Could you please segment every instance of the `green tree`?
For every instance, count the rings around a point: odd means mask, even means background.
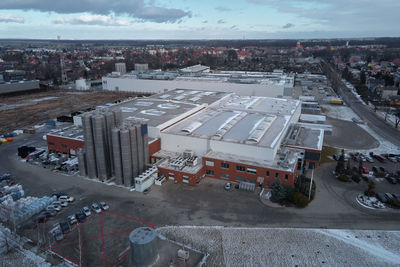
[[[344,155],[344,151],[342,148],[341,154],[338,160],[336,168],[336,173],[339,174],[343,174],[345,169],[345,162]]]
[[[271,184],[271,196],[270,200],[273,202],[279,202],[285,199],[286,197],[286,191],[279,178],[275,178],[277,179]]]
[[[371,196],[370,197],[375,195],[375,183],[374,181],[370,181],[368,185],[368,187],[366,191],[365,190],[365,195],[367,196]]]
[[[360,75],[360,81],[362,85],[363,83],[363,86],[366,82],[366,76],[365,71],[362,71]]]
[[[358,174],[361,176],[363,172],[363,164],[361,158],[359,159]]]

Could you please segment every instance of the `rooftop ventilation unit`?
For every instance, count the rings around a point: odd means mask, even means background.
[[[183,157],[186,158],[190,158],[194,157],[194,152],[191,150],[185,150],[183,153]]]
[[[154,103],[152,102],[138,101],[134,103],[134,105],[139,106],[147,106],[145,107],[150,106]]]
[[[171,166],[176,168],[180,170],[182,170],[185,166],[188,159],[188,158],[179,157],[175,159],[171,162],[170,163]]]
[[[193,122],[181,130],[183,132],[185,132],[191,134],[191,133],[202,125],[202,123],[198,121],[195,121]]]
[[[187,166],[193,167],[197,165],[198,163],[198,157],[196,156],[195,156],[188,158],[188,159],[186,163]]]
[[[250,141],[258,143],[261,139],[272,123],[275,119],[277,117],[265,117],[265,118],[259,121],[253,128],[248,138],[248,141]]]
[[[140,113],[147,115],[158,116],[164,115],[165,113],[166,112],[154,109],[151,109],[147,110],[142,110]]]

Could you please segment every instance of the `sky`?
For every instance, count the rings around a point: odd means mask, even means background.
[[[241,39],[264,39],[285,38],[292,39],[325,38],[395,37],[400,37],[399,16],[400,0],[200,0],[63,0],[0,0],[0,38],[55,39],[59,36],[63,39],[77,40],[82,39]]]

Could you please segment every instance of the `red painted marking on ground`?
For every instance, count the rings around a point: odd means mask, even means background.
[[[137,228],[130,228],[132,229],[123,230],[118,232],[108,233],[110,234],[105,234],[104,237],[112,236],[115,235],[119,234],[133,231],[133,230]]]
[[[130,253],[130,249],[128,250],[122,255],[118,261],[114,266],[118,266],[129,254]]]
[[[106,267],[106,261],[107,263],[106,258],[105,247],[103,225],[102,217],[102,213],[101,212],[99,218],[100,218],[101,234],[102,248],[103,258],[104,266]]]
[[[128,216],[113,212],[109,211],[103,211],[117,216],[118,216],[131,220],[139,222],[143,224],[145,224],[149,226],[150,227],[155,228],[155,225],[151,223],[142,221],[143,220],[136,219]]]

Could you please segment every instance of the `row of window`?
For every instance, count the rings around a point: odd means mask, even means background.
[[[60,145],[64,148],[67,148],[67,145],[66,144],[62,144]],[[49,142],[49,145],[53,146],[56,144],[53,142]]]
[[[236,165],[236,170],[240,172],[244,172],[246,171],[246,167],[240,165]],[[229,169],[230,166],[229,163],[223,162],[221,162],[220,165],[222,169]],[[257,170],[254,168],[247,167],[247,173],[256,174],[257,174]],[[210,166],[213,167],[214,165],[214,161],[212,161],[206,160],[206,166]],[[206,173],[209,175],[214,175],[214,172],[210,170],[206,170]],[[270,177],[270,171],[267,170],[266,173],[266,177]],[[275,178],[279,178],[279,174],[277,171],[275,174]],[[285,174],[285,180],[288,180],[288,174]],[[207,173],[207,171],[211,171],[213,173],[211,174]],[[229,174],[228,177],[229,179]]]

